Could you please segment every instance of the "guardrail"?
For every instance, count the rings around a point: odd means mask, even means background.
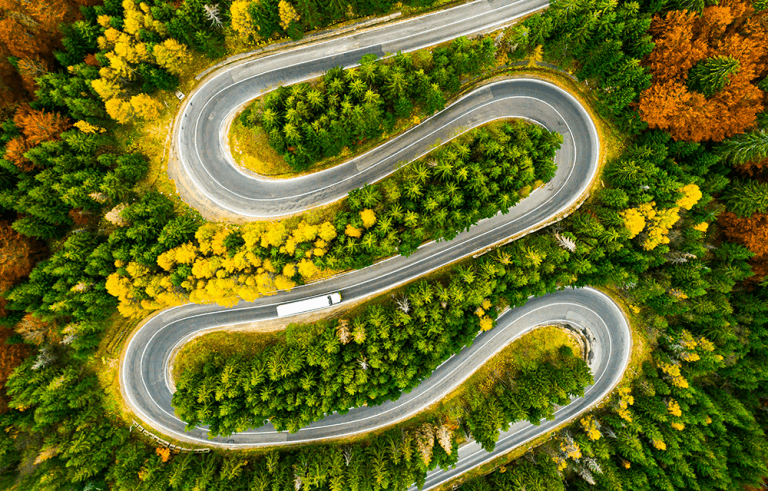
[[[163,445],[167,448],[183,452],[206,453],[210,452],[210,448],[187,448],[178,446],[167,441],[150,432],[145,429],[136,421],[132,419],[132,424],[129,430],[130,433],[135,426],[142,434],[149,436],[153,440]]]

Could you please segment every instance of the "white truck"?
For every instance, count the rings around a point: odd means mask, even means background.
[[[336,292],[318,297],[311,298],[279,305],[277,307],[277,311],[278,317],[284,317],[326,308],[332,305],[340,303],[342,299],[340,293]]]

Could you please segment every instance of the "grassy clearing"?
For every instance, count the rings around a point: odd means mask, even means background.
[[[201,368],[210,360],[217,357],[247,356],[253,356],[282,339],[285,335],[284,331],[278,332],[242,332],[218,331],[198,337],[186,344],[178,353],[174,362],[173,375],[175,380],[183,371],[191,369],[195,370]]]
[[[237,117],[230,128],[229,139],[235,161],[241,166],[260,175],[277,179],[287,179],[307,175],[333,167],[365,153],[372,149],[410,129],[420,123],[423,115],[398,120],[392,133],[383,135],[379,138],[368,140],[352,149],[345,147],[338,156],[326,158],[312,165],[310,169],[302,171],[296,171],[269,145],[268,136],[261,126],[250,128],[244,126]]]
[[[646,324],[640,313],[640,309],[636,306],[626,301],[621,292],[615,288],[607,288],[599,288],[604,293],[612,298],[620,307],[629,321],[632,337],[632,348],[631,357],[629,363],[622,379],[618,387],[629,387],[632,381],[636,379],[641,373],[643,363],[652,360],[652,352],[655,347],[655,341],[644,328]]]
[[[270,177],[293,176],[291,167],[285,161],[269,144],[267,135],[261,127],[247,128],[236,118],[232,124],[229,136],[230,146],[235,162],[247,169],[260,175]]]

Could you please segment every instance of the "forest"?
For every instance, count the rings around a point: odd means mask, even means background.
[[[470,491],[499,489],[714,490],[759,486],[767,476],[768,234],[768,4],[761,0],[684,1],[556,0],[545,10],[492,35],[456,40],[417,55],[399,54],[386,59],[364,58],[356,70],[333,69],[312,83],[280,88],[241,113],[242,123],[267,129],[271,146],[298,170],[390,132],[399,118],[430,115],[451,101],[470,78],[495,76],[543,62],[576,79],[596,111],[619,140],[588,202],[559,222],[362,308],[358,315],[290,326],[282,340],[253,357],[211,357],[180,377],[173,404],[188,424],[209,423],[213,432],[224,435],[269,421],[291,432],[333,411],[399,397],[482,330],[492,329],[499,310],[568,286],[599,286],[624,302],[651,350],[639,369],[601,405],[518,458],[501,462],[489,473],[459,483]],[[352,192],[332,216],[237,225],[208,221],[173,198],[142,185],[152,159],[123,145],[121,130],[156,119],[165,109],[162,96],[177,90],[194,56],[215,63],[237,46],[259,47],[369,15],[431,8],[431,1],[301,0],[170,1],[96,0],[3,0],[0,4],[0,214],[0,487],[15,489],[219,489],[375,491],[423,484],[427,470],[454,464],[459,442],[473,440],[491,450],[500,429],[515,421],[539,421],[592,381],[584,362],[566,348],[551,360],[535,362],[509,379],[494,379],[463,401],[461,415],[435,414],[347,444],[323,444],[257,454],[174,452],[132,430],[102,378],[107,333],[128,329],[155,310],[191,301],[227,305],[292,288],[330,272],[361,268],[392,254],[411,254],[423,241],[452,238],[481,219],[509,209],[552,177],[561,135],[527,123],[504,121],[470,131],[379,183]]]
[[[338,155],[345,147],[352,148],[366,141],[392,132],[398,120],[409,117],[418,106],[421,115],[428,116],[444,108],[445,100],[459,91],[462,77],[478,75],[494,65],[495,46],[490,38],[482,38],[473,42],[461,36],[447,47],[396,55],[391,63],[376,62],[376,55],[366,55],[361,60],[359,69],[343,70],[338,67],[326,73],[316,88],[307,83],[276,89],[241,113],[240,118],[247,128],[260,125],[269,137],[269,143],[295,171],[305,170],[321,159]]]

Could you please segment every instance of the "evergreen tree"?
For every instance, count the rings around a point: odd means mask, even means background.
[[[731,76],[737,73],[740,68],[740,64],[738,60],[732,56],[716,56],[700,61],[689,70],[687,83],[690,90],[699,92],[709,97],[725,88],[730,82]]]
[[[741,165],[746,163],[755,162],[768,158],[768,130],[762,129],[751,132],[744,133],[725,140],[717,147],[717,152],[734,165]]]
[[[727,204],[728,208],[740,217],[747,217],[757,213],[765,213],[768,209],[768,184],[753,180],[747,181],[738,181],[731,185],[727,192],[723,197],[723,201]]]

